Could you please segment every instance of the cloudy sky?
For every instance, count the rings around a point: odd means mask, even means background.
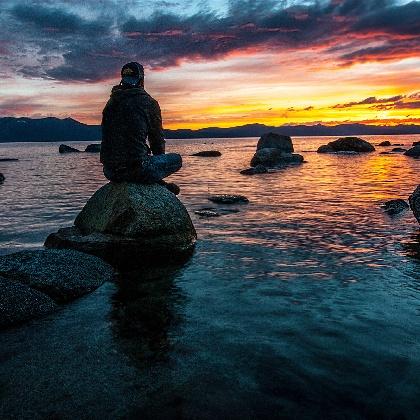
[[[0,14],[0,116],[46,116],[71,117],[87,123],[100,123],[102,109],[112,86],[118,83],[120,67],[127,61],[139,61],[146,67],[146,88],[161,104],[165,128],[189,128],[241,125],[254,122],[272,124],[359,121],[374,124],[420,123],[420,1],[386,0],[230,0],[176,0],[172,1],[114,0],[2,0]]]

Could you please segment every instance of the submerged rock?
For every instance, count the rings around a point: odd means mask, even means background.
[[[412,157],[420,157],[420,145],[418,145],[411,148],[404,153],[404,155]]]
[[[85,148],[85,152],[92,153],[100,153],[101,149],[101,144],[90,144]]]
[[[234,195],[222,194],[224,195],[219,195],[211,196],[207,199],[215,203],[224,204],[232,204],[241,203],[245,204],[250,202],[249,201],[245,196],[241,195]]]
[[[59,147],[59,153],[63,154],[66,153],[78,153],[81,151],[79,150],[64,144],[61,144]]]
[[[257,144],[257,150],[271,148],[277,149],[285,153],[293,153],[294,149],[292,141],[290,136],[281,135],[274,133],[270,132],[263,135],[259,140]]]
[[[374,146],[368,142],[360,138],[356,137],[344,137],[339,139],[322,146],[318,148],[318,153],[328,153],[347,152],[364,153],[376,151],[375,150]]]
[[[5,177],[1,172],[0,175],[0,184],[3,184],[4,180],[5,182]]]
[[[132,265],[141,265],[153,262],[160,262],[184,256],[192,252],[196,239],[196,233],[188,212],[176,196],[167,190],[164,186],[156,184],[116,183],[108,183],[97,191],[90,199],[76,218],[74,227],[62,229],[46,238],[45,246],[52,248],[71,248],[99,256],[112,263],[121,267]]]
[[[388,213],[390,215],[396,215],[409,208],[409,206],[405,200],[401,199],[394,199],[396,200],[391,200],[385,203],[384,203],[383,207],[384,211]]]
[[[215,150],[211,150],[209,151],[201,151],[193,154],[190,156],[203,157],[218,157],[222,155],[220,151]]]
[[[194,213],[201,217],[219,217],[222,215],[216,211],[212,210],[201,209],[203,210],[198,210],[194,211]]]
[[[267,167],[279,167],[283,166],[303,163],[304,159],[302,155],[282,152],[280,149],[274,148],[264,148],[258,150],[254,155],[251,161],[250,165],[253,167],[260,165]]]
[[[10,280],[4,277],[0,276],[0,329],[6,328],[50,313],[56,310],[58,306],[52,299],[43,293],[33,289],[26,285],[19,282]]]
[[[24,251],[11,254],[0,257],[0,275],[10,280],[17,281],[45,294],[57,302],[66,302],[93,291],[105,282],[112,279],[113,269],[99,258],[72,250],[41,250],[39,251]]]
[[[407,151],[406,150],[406,149],[398,147],[396,147],[394,148],[390,151],[398,153],[403,152]]]
[[[256,165],[258,166],[253,167],[240,171],[240,174],[245,175],[251,175],[268,173],[268,169],[265,166],[261,165]]]
[[[0,162],[12,162],[17,161],[20,159],[14,158],[0,158]]]
[[[410,194],[409,201],[410,205],[412,212],[413,210],[414,215],[419,223],[420,225],[420,186],[419,184],[411,196]]]
[[[377,145],[381,147],[391,146],[391,145],[390,141],[382,141],[382,142]]]

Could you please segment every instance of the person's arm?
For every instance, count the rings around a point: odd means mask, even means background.
[[[151,150],[154,155],[165,154],[165,142],[162,124],[161,110],[157,101],[153,100],[151,106],[149,117],[149,129],[148,138]]]

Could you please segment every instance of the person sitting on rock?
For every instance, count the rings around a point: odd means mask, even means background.
[[[175,194],[179,194],[179,188],[176,184],[163,182],[163,179],[182,168],[182,159],[179,154],[171,153],[165,154],[165,141],[163,132],[161,112],[158,102],[149,95],[144,89],[144,70],[142,65],[136,62],[129,62],[122,67],[120,84],[112,88],[111,95],[103,111],[102,126],[102,139],[100,156],[105,177],[113,182],[132,182],[148,184],[159,183],[164,185]],[[149,145],[145,142],[148,138]]]

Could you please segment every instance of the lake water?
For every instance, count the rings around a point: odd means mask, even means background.
[[[420,258],[414,247],[420,243],[420,229],[410,210],[393,218],[383,213],[380,204],[389,199],[408,197],[420,182],[420,160],[400,155],[381,155],[382,148],[371,154],[357,156],[319,155],[314,151],[332,138],[294,138],[295,150],[305,156],[306,164],[250,178],[238,173],[248,166],[258,139],[169,140],[167,150],[183,154],[184,168],[170,178],[183,189],[179,197],[189,210],[199,237],[193,257],[184,265],[134,273],[121,280],[122,286],[109,282],[90,295],[64,306],[52,315],[0,333],[0,418],[183,418],[187,419],[322,418],[420,418]],[[88,198],[105,182],[97,154],[58,155],[58,144],[29,143],[21,144],[0,144],[0,157],[18,157],[19,162],[0,162],[0,169],[7,181],[0,188],[0,254],[41,247],[47,235],[60,227],[69,226]],[[248,196],[250,204],[233,206],[240,212],[202,220],[193,211],[210,205],[208,194],[236,193]],[[362,136],[376,145],[384,139],[409,146],[418,136]],[[191,158],[190,153],[211,149],[221,150],[221,158]],[[68,143],[84,150],[86,143]]]

